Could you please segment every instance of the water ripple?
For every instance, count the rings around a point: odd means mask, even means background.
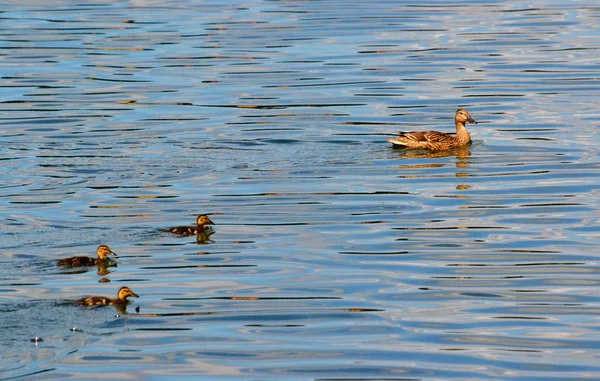
[[[596,326],[598,275],[598,128],[599,56],[597,4],[586,0],[560,5],[544,0],[530,7],[514,1],[401,4],[394,2],[253,2],[241,4],[213,1],[195,3],[134,0],[122,3],[78,4],[63,0],[50,7],[38,2],[14,2],[2,12],[0,151],[4,175],[0,188],[0,375],[7,379],[95,379],[100,366],[109,378],[159,378],[328,380],[523,379],[597,379],[599,338]],[[470,147],[437,153],[392,149],[384,140],[402,130],[453,130],[452,115],[456,107],[466,107],[480,123],[469,128],[474,141]],[[99,244],[109,244],[119,255],[116,268],[59,269],[55,260],[77,255],[93,256]],[[71,301],[84,295],[113,295],[125,283],[142,296],[125,308],[78,308]],[[213,234],[177,238],[159,229],[193,223],[197,215],[207,213],[216,223]]]

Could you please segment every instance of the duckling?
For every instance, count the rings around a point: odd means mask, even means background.
[[[97,258],[86,257],[84,256],[79,256],[58,260],[58,265],[62,266],[71,267],[93,266],[96,265],[105,265],[109,264],[111,260],[107,257],[110,255],[117,256],[117,254],[110,249],[107,245],[100,245],[97,249]]]
[[[119,289],[116,299],[111,299],[106,297],[96,296],[79,299],[74,302],[77,305],[94,307],[95,306],[103,306],[107,305],[112,306],[117,306],[128,303],[127,297],[134,297],[139,298],[139,296],[135,293],[128,287],[124,286]]]
[[[201,215],[197,217],[196,226],[179,226],[163,230],[164,231],[169,232],[173,234],[185,236],[194,235],[198,235],[203,234],[211,229],[206,225],[214,225],[214,224],[207,215]]]
[[[447,150],[453,148],[465,146],[471,142],[471,138],[465,126],[466,122],[478,124],[472,117],[467,110],[463,108],[459,108],[456,112],[455,117],[456,135],[449,134],[435,131],[413,132],[401,132],[398,137],[386,140],[396,146],[400,146],[408,148],[425,149],[433,151]]]

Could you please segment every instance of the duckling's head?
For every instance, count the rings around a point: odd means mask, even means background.
[[[138,295],[132,291],[129,287],[123,286],[125,287],[121,287],[118,292],[118,299],[121,300],[127,300],[128,297],[134,297],[139,298],[139,295]]]
[[[473,123],[477,124],[477,122],[472,118],[467,110],[463,108],[459,108],[456,112],[455,117],[455,121],[458,123],[465,124],[466,122]]]
[[[97,254],[99,258],[103,260],[107,258],[108,256],[112,254],[112,255],[117,256],[117,254],[110,249],[107,245],[100,245],[97,249]]]
[[[214,225],[214,224],[207,215],[199,215],[197,219],[197,225],[201,226],[210,225]]]

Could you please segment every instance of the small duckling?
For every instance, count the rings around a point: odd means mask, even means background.
[[[471,142],[471,138],[465,126],[466,122],[478,124],[464,108],[460,108],[456,111],[455,118],[456,135],[449,134],[436,131],[412,132],[401,132],[398,137],[386,140],[396,146],[401,146],[406,148],[421,149],[426,149],[432,151],[437,151],[446,150],[467,145]]]
[[[139,298],[139,296],[135,293],[128,287],[124,286],[119,289],[116,299],[112,299],[105,297],[97,296],[84,298],[76,300],[74,303],[78,305],[94,307],[95,306],[117,306],[128,303],[127,297],[134,297]]]
[[[167,229],[162,231],[169,232],[173,234],[180,235],[184,236],[197,235],[203,234],[211,229],[211,228],[206,225],[214,225],[214,224],[207,215],[201,215],[197,217],[196,226],[180,226]]]
[[[100,265],[107,265],[111,260],[107,257],[110,255],[117,256],[117,254],[110,249],[107,245],[100,245],[97,249],[97,258],[86,257],[84,256],[79,256],[58,260],[58,265],[62,266],[71,267],[78,267]]]

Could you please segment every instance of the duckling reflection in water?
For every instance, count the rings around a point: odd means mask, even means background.
[[[100,245],[97,249],[97,258],[88,257],[84,256],[79,256],[58,260],[58,266],[71,267],[100,266],[106,267],[109,266],[117,266],[109,257],[109,255],[117,256],[117,254],[110,249],[107,245]]]
[[[102,306],[108,306],[125,307],[129,302],[128,298],[131,297],[139,298],[139,296],[135,293],[128,287],[124,286],[119,289],[116,299],[112,299],[107,297],[97,296],[90,297],[79,299],[74,301],[75,304],[83,306],[95,307]]]
[[[197,234],[196,236],[196,240],[197,244],[201,245],[202,244],[206,244],[214,242],[210,238],[211,235],[214,234],[214,230],[210,228],[206,230]]]
[[[195,235],[199,236],[203,235],[206,237],[205,240],[209,238],[207,237],[214,232],[209,225],[214,225],[214,222],[206,215],[201,215],[197,217],[196,226],[179,226],[167,229],[162,230],[176,235],[185,236]]]
[[[455,114],[455,119],[456,135],[449,134],[436,131],[410,132],[401,132],[399,136],[395,138],[391,138],[387,140],[395,146],[407,148],[425,149],[433,151],[440,151],[468,145],[471,141],[470,135],[465,126],[467,122],[476,124],[477,122],[472,118],[467,110],[463,108],[459,108]]]

